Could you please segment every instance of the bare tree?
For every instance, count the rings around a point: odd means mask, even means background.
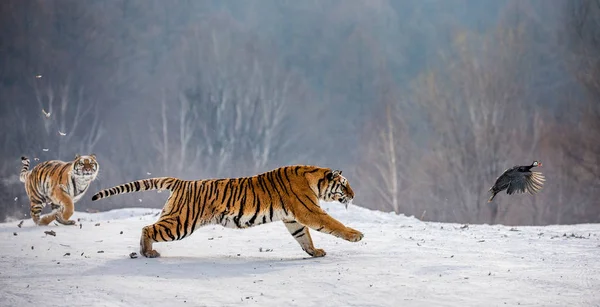
[[[575,0],[564,3],[564,27],[562,33],[566,41],[564,55],[569,71],[583,91],[583,95],[571,95],[569,100],[575,109],[574,126],[561,139],[561,158],[565,163],[565,175],[570,178],[564,182],[572,191],[567,210],[570,216],[575,216],[585,220],[597,220],[600,216],[600,211],[594,205],[600,192],[600,132],[600,80],[600,27],[600,1],[594,0]]]
[[[487,190],[493,184],[493,180],[518,157],[524,156],[520,146],[528,142],[535,144],[536,135],[529,122],[527,99],[527,71],[523,44],[526,40],[519,28],[499,29],[490,36],[474,40],[467,32],[461,32],[456,36],[454,54],[443,56],[447,59],[445,71],[431,72],[423,77],[416,88],[414,100],[428,115],[428,120],[435,134],[429,155],[435,160],[435,171],[429,171],[434,194],[438,197],[437,204],[447,206],[454,221],[469,222],[496,221],[496,207],[487,205]]]
[[[159,167],[164,175],[172,172],[183,175],[186,173],[186,169],[191,166],[196,165],[200,157],[199,145],[192,142],[193,138],[196,135],[195,128],[198,124],[199,117],[196,108],[192,106],[188,98],[184,95],[180,95],[175,108],[166,106],[169,105],[164,97],[160,100],[160,124],[158,130],[154,125],[150,125],[150,128],[154,150],[158,153]]]
[[[38,110],[28,110],[32,112],[38,112],[44,131],[43,135],[36,133],[38,138],[44,146],[43,150],[53,151],[56,158],[68,159],[67,154],[72,154],[75,149],[80,154],[89,154],[104,134],[104,128],[97,112],[97,104],[85,100],[83,89],[73,90],[70,81],[60,82],[54,84],[50,81],[43,80],[43,76],[33,83],[35,95],[39,108]]]
[[[362,178],[360,182],[361,195],[358,200],[370,208],[422,216],[423,208],[414,205],[414,197],[430,188],[427,182],[423,182],[423,172],[413,163],[417,158],[417,147],[407,120],[407,114],[411,114],[412,110],[406,100],[400,96],[392,86],[389,78],[385,77],[378,81],[379,87],[378,105],[381,110],[372,116],[376,119],[366,126],[366,134],[364,138],[364,145],[360,154],[360,159],[356,171],[357,177]]]
[[[566,4],[565,29],[564,33],[569,38],[569,44],[567,48],[567,62],[573,75],[584,90],[584,96],[574,102],[578,107],[580,116],[578,128],[580,131],[576,146],[566,144],[565,149],[570,156],[578,162],[584,170],[597,178],[600,178],[600,131],[600,83],[600,27],[600,1],[594,0],[573,0]]]
[[[286,161],[284,154],[292,151],[297,141],[305,137],[299,128],[304,116],[292,116],[295,110],[299,110],[307,97],[306,88],[295,74],[280,67],[269,58],[269,53],[241,35],[227,16],[221,16],[196,27],[192,27],[178,48],[173,51],[179,76],[174,82],[165,85],[163,97],[157,104],[155,115],[161,124],[155,127],[150,124],[154,150],[158,153],[162,171],[166,174],[202,177],[228,176],[257,173]],[[176,103],[169,103],[169,97],[176,96]],[[296,152],[304,157],[310,151]],[[217,27],[222,35],[215,35]],[[157,162],[150,160],[153,165]]]

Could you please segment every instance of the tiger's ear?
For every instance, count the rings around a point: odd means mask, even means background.
[[[90,154],[90,157],[94,159],[95,161],[96,159],[96,155],[94,154]]]
[[[342,174],[342,171],[338,170],[333,170],[335,171],[330,172],[327,174],[327,178],[328,180],[332,180],[336,178]]]
[[[78,154],[75,155],[75,160],[79,159],[80,157],[80,155]]]

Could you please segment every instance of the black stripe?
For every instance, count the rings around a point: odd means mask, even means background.
[[[161,237],[162,241],[167,241],[165,237],[163,236],[162,231],[158,231],[157,229],[157,225],[155,225],[157,224],[153,225],[154,231],[154,241],[159,241],[155,239],[157,234]],[[158,228],[161,229],[165,227],[163,227]]]
[[[216,180],[214,186],[213,185],[214,193],[214,201],[218,202],[220,194],[219,184],[219,180]]]
[[[305,227],[304,226],[300,228],[292,233],[292,237],[293,235],[294,237],[300,233],[301,232],[305,230]]]
[[[174,235],[172,233],[171,229],[168,227],[164,227],[164,231],[167,236],[172,240],[175,240],[176,239]]]
[[[284,199],[279,191],[280,190],[277,186],[277,185],[276,181],[272,180],[270,180],[273,190],[275,190],[275,191],[279,197],[280,203],[281,206],[286,216],[288,214],[284,204]],[[271,203],[271,211],[272,209],[273,200]],[[272,210],[271,212],[271,222],[272,220]]]
[[[243,213],[245,205],[244,203],[239,203],[239,211],[237,217],[234,217],[233,220],[236,225],[238,228],[242,228],[240,221],[243,216],[244,212]],[[237,188],[239,189],[240,187],[238,186]]]
[[[318,193],[317,197],[320,198],[322,197],[322,193],[321,188],[322,182],[325,180],[323,179],[319,179],[318,183],[317,184],[318,189]]]
[[[280,179],[280,182],[283,189],[286,193],[288,195],[290,195],[285,185],[285,181],[283,179],[281,175],[277,175],[278,179]],[[281,205],[285,215],[287,216],[288,214],[285,204],[285,203],[282,198]],[[291,182],[288,176],[287,175],[287,171],[286,173],[284,169],[282,172],[284,173],[286,181],[291,185]],[[293,190],[291,190],[291,191],[293,195]]]
[[[181,220],[179,214],[176,218],[177,224],[175,225],[176,233],[177,237],[176,238],[177,240],[182,239],[180,228],[181,222]]]
[[[234,189],[235,191],[235,188],[231,187],[232,180],[228,180],[225,185],[224,189],[223,190],[223,204],[224,202],[226,206],[226,210],[229,210],[231,207],[231,202],[233,194],[230,189]]]
[[[273,202],[273,197],[267,185],[267,181],[265,180],[264,176],[258,176],[257,180],[260,188],[269,196],[270,202]],[[265,178],[268,179],[268,178],[269,177]]]
[[[196,207],[200,205],[202,205],[197,203],[197,194],[198,190],[197,186],[197,182],[190,182],[188,189],[191,189],[190,193],[190,197],[188,200],[188,209],[184,226],[184,237],[188,235],[188,229],[190,226],[190,222],[193,222],[196,212],[199,212],[199,208]],[[191,228],[189,234],[191,234]]]
[[[286,172],[282,169],[279,169],[279,171],[275,173],[275,177],[277,181],[277,183],[281,186],[283,191],[285,191],[288,195],[290,194],[285,185],[284,177],[289,182],[290,182]],[[283,173],[283,175],[279,174],[282,173]]]
[[[76,182],[74,176],[71,176],[71,181],[73,188],[73,197],[77,197],[75,196],[79,195],[79,189],[77,187]],[[65,191],[65,193],[68,193],[68,191]]]
[[[194,231],[196,226],[198,222],[198,219],[202,217],[204,211],[207,205],[208,199],[204,193],[206,184],[205,182],[201,182],[200,185],[199,197],[198,201],[199,201],[201,206],[202,206],[201,210],[199,210],[197,215],[194,218],[194,222],[192,226],[192,232]]]
[[[191,217],[190,215],[193,213],[193,207],[194,209],[193,203],[190,202],[191,196],[192,191],[190,185],[191,187],[192,182],[187,182],[184,188],[186,191],[186,196],[184,200],[184,205],[182,205],[182,210],[177,217],[178,223],[180,227],[181,226],[183,231],[183,235],[178,238],[182,239],[186,237],[188,233],[188,228]],[[180,216],[185,216],[182,224]],[[179,226],[178,230],[179,233]]]
[[[256,206],[255,214],[250,218],[250,220],[246,223],[250,226],[254,224],[255,220],[260,212],[260,200],[257,199],[258,200],[254,201],[254,205]],[[255,198],[256,199],[256,195]]]

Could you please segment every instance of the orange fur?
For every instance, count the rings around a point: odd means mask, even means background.
[[[29,166],[30,162],[28,158],[22,156],[22,161],[23,167],[20,175],[20,179],[25,185],[25,189],[30,201],[30,213],[33,220],[37,225],[47,225],[56,219],[60,223],[64,225],[74,225],[76,221],[68,219],[73,215],[74,209],[74,204],[84,195],[88,188],[90,183],[95,179],[99,167],[95,155],[85,156],[81,156],[77,155],[74,161],[66,162],[56,160],[48,161],[38,164],[29,172]],[[51,204],[52,212],[40,217],[41,211],[46,204]]]
[[[345,226],[327,214],[319,205],[319,200],[330,201],[339,201],[347,204],[353,199],[354,193],[349,184],[339,171],[313,166],[303,166],[298,165],[282,167],[253,177],[188,181],[170,177],[146,179],[124,184],[113,188],[103,190],[94,195],[92,199],[96,200],[118,194],[145,190],[162,189],[171,190],[170,195],[157,222],[143,228],[140,243],[141,254],[147,257],[160,257],[159,253],[152,248],[152,243],[180,240],[188,236],[201,226],[211,224],[217,224],[233,228],[245,228],[276,221],[283,221],[288,230],[298,242],[305,252],[314,257],[325,256],[325,251],[314,247],[308,228],[333,235],[354,242],[359,241],[364,237],[361,232]]]

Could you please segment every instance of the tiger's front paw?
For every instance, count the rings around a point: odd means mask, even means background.
[[[351,242],[357,242],[361,240],[364,236],[361,232],[351,228],[347,228],[347,231],[344,236],[344,239]]]
[[[315,257],[322,257],[326,255],[326,252],[322,249],[318,249],[314,248],[316,249],[306,251],[310,256]]]

